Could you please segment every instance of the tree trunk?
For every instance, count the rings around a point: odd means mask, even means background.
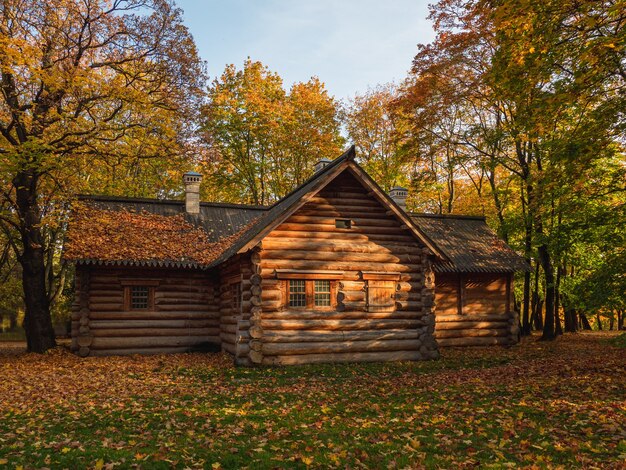
[[[624,330],[624,313],[622,310],[618,310],[618,322],[617,327],[618,331]]]
[[[596,314],[596,319],[597,323],[598,331],[602,331],[602,323],[599,314]]]
[[[545,294],[545,315],[543,329],[542,340],[552,340],[556,338],[555,323],[555,283],[553,267],[547,245],[543,244],[538,247],[538,256],[543,269],[546,283]]]
[[[12,331],[16,329],[18,325],[18,318],[17,313],[11,313],[9,316],[9,330]]]
[[[592,328],[586,316],[586,314],[581,312],[579,315],[581,322],[583,331],[584,330],[592,330]]]
[[[522,335],[527,336],[531,334],[530,309],[530,299],[531,277],[531,272],[527,270],[524,274],[523,297],[522,327]],[[532,228],[526,227],[525,242],[526,260],[530,266],[530,253],[532,245]]]
[[[25,307],[25,315],[23,325],[26,334],[28,351],[41,353],[56,346],[54,331],[52,325],[46,288],[44,243],[40,228],[41,218],[36,196],[37,177],[31,172],[23,172],[18,174],[13,183],[16,189],[16,202],[20,218],[23,249],[19,259],[22,269],[22,277]]]
[[[568,308],[564,306],[564,332],[577,332],[577,326],[578,322],[576,316],[576,312],[573,308]],[[562,297],[562,303],[566,304],[565,303],[566,299]]]
[[[555,333],[557,336],[563,334],[563,330],[561,325],[559,313],[560,307],[560,288],[562,268],[560,266],[557,270],[554,299],[554,311],[555,329]]]
[[[532,295],[531,314],[531,323],[534,327],[535,330],[543,330],[542,311],[542,300],[539,295],[539,266],[538,262],[535,266],[534,286]]]
[[[533,320],[534,329],[538,331],[543,329],[543,305],[544,301],[535,293],[537,300],[533,312],[532,320]]]

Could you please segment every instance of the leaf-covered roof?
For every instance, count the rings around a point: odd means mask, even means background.
[[[85,264],[111,264],[174,267],[208,267],[247,230],[250,221],[237,227],[233,227],[220,238],[208,233],[201,225],[195,224],[183,213],[167,215],[124,207],[114,209],[101,207],[101,201],[83,201],[75,205],[68,232],[68,241],[64,255],[65,259]],[[153,209],[162,209],[165,204],[152,204]]]

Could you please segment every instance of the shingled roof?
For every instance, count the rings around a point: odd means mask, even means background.
[[[269,207],[226,203],[201,203],[199,215],[186,214],[184,201],[100,196],[81,196],[75,208],[68,235],[69,241],[64,255],[67,260],[85,264],[112,264],[150,266],[212,268],[239,252],[246,252],[327,184],[343,171],[349,171],[401,220],[403,224],[437,256],[436,272],[511,272],[528,269],[524,260],[515,253],[488,228],[483,217],[437,216],[422,214],[407,215],[354,161],[355,151],[353,146],[275,204]]]
[[[398,207],[391,197],[380,188],[377,184],[354,160],[356,155],[355,147],[353,144],[349,149],[322,169],[314,174],[306,181],[268,209],[264,214],[251,224],[249,229],[232,244],[214,264],[218,264],[236,253],[244,251],[250,248],[266,235],[306,202],[306,198],[312,196],[316,193],[343,171],[349,169],[365,186],[370,188],[376,197],[389,207],[414,235],[419,239],[437,256],[441,258],[446,258],[438,249],[435,243],[411,219],[403,210]]]
[[[446,255],[449,261],[436,262],[433,268],[435,272],[496,273],[524,271],[529,269],[528,265],[524,259],[515,252],[489,228],[484,217],[447,215],[421,214],[410,214],[415,223],[433,239],[437,245]]]

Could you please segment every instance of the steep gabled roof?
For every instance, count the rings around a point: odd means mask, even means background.
[[[439,239],[439,233],[428,224],[417,223],[389,197],[354,160],[356,151],[353,146],[271,207],[215,203],[201,203],[199,214],[194,216],[185,213],[183,201],[178,201],[100,196],[82,196],[70,226],[69,241],[65,257],[78,263],[123,264],[149,266],[179,266],[209,268],[217,265],[236,254],[246,252],[258,244],[262,239],[344,171],[349,172],[419,240],[444,263],[454,263],[449,255],[457,253]],[[182,232],[193,232],[192,239]]]
[[[530,269],[524,258],[516,253],[488,227],[484,217],[424,214],[410,214],[413,220],[431,239],[435,240],[438,247],[445,254],[449,261],[441,261],[434,264],[434,270],[438,272],[495,273],[525,271]]]
[[[257,244],[268,234],[302,206],[336,177],[344,171],[349,170],[364,186],[369,188],[377,199],[386,206],[406,225],[408,229],[436,255],[444,259],[447,257],[437,248],[435,244],[411,219],[371,178],[354,160],[356,154],[354,145],[333,161],[271,207],[251,225],[249,229],[217,260],[216,265],[235,254],[244,252],[252,248]]]

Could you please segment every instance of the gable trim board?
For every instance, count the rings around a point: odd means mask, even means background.
[[[463,344],[463,329],[470,319],[442,318],[441,331],[435,329],[435,281],[445,269],[471,274],[473,262],[477,270],[508,276],[522,265],[514,253],[487,229],[484,219],[466,218],[465,224],[480,224],[486,256],[469,259],[457,245],[471,240],[472,228],[462,226],[456,239],[445,231],[456,230],[453,223],[404,212],[354,160],[355,151],[354,146],[271,207],[201,202],[199,215],[184,214],[184,202],[83,196],[80,201],[90,207],[92,217],[72,222],[70,244],[82,230],[90,234],[90,221],[142,218],[141,238],[156,241],[148,258],[126,258],[125,253],[140,253],[142,239],[135,242],[118,238],[129,228],[119,224],[96,231],[100,245],[113,246],[115,239],[122,249],[108,257],[100,257],[97,244],[82,239],[78,248],[70,246],[65,258],[77,264],[77,295],[72,317],[73,349],[81,355],[126,354],[220,348],[232,354],[238,364],[289,364],[315,362],[428,359],[438,357],[434,334],[442,344]],[[331,283],[332,309],[318,310],[290,309],[288,288],[291,279]],[[509,308],[511,284],[506,285],[506,303],[496,328],[481,329],[472,344],[510,343],[515,342],[514,317]],[[149,311],[124,312],[124,289],[130,278],[137,285],[149,278],[152,299]],[[358,221],[352,229],[336,227],[331,221],[338,216]],[[272,235],[284,225],[292,228],[295,239]],[[126,211],[123,217],[100,217],[100,211]],[[190,242],[188,231],[193,229],[202,242]],[[194,245],[189,253],[175,241],[181,240]],[[160,256],[158,242],[175,244],[165,247],[166,256]],[[496,262],[489,264],[489,250],[496,250]],[[335,196],[345,190],[345,205]],[[313,295],[313,284],[307,286],[306,295]],[[496,304],[505,297],[493,294]],[[212,256],[202,255],[205,246]]]

